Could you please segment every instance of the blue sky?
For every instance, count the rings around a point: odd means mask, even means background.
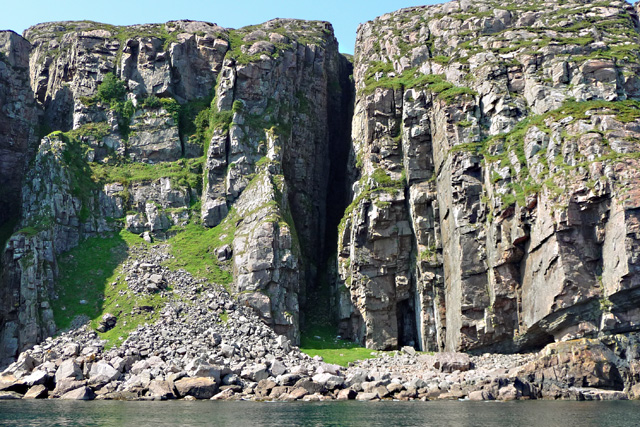
[[[355,34],[358,24],[403,7],[440,3],[435,0],[282,0],[234,0],[216,1],[194,0],[93,0],[18,0],[9,2],[2,9],[0,16],[0,29],[15,31],[20,34],[30,26],[42,22],[68,20],[90,20],[117,25],[127,25],[145,23],[157,23],[177,19],[188,19],[214,22],[223,27],[234,28],[261,23],[274,18],[290,18],[324,20],[332,22],[343,53],[353,53]]]

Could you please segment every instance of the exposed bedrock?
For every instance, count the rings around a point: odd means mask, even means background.
[[[243,306],[249,307],[268,325],[297,344],[302,326],[319,312],[338,321],[340,335],[379,350],[410,346],[429,351],[518,351],[576,338],[594,338],[639,330],[640,322],[639,230],[640,226],[640,104],[640,26],[635,8],[624,1],[544,3],[510,0],[508,5],[465,0],[392,12],[359,26],[353,65],[339,50],[329,22],[280,19],[235,30],[204,22],[183,21],[122,27],[83,21],[40,24],[25,31],[24,38],[10,32],[0,32],[0,225],[13,234],[3,249],[0,294],[0,364],[54,333],[58,257],[88,239],[125,229],[151,242],[180,236],[214,236],[199,256],[215,261],[205,265]]]
[[[409,343],[425,350],[487,350],[512,351],[567,339],[635,330],[638,321],[637,230],[637,177],[638,106],[633,100],[639,97],[637,12],[626,2],[545,4],[533,10],[528,2],[511,1],[508,7],[492,2],[458,2],[399,10],[359,26],[356,48],[354,76],[357,93],[352,136],[360,177],[339,231],[339,266],[341,279],[334,288],[341,297],[342,331],[372,348],[392,348]]]
[[[90,237],[106,235],[123,227],[150,240],[170,238],[190,226],[216,227],[224,219],[230,226],[232,244],[218,249],[220,266],[234,275],[230,289],[242,303],[254,309],[266,323],[295,342],[299,341],[300,318],[307,288],[315,284],[320,266],[326,262],[327,200],[339,199],[331,214],[333,223],[340,217],[347,185],[329,193],[329,184],[343,181],[342,170],[349,154],[349,109],[352,98],[351,65],[340,53],[329,23],[280,19],[239,30],[227,30],[210,23],[185,21],[125,27],[88,22],[61,22],[35,25],[24,33],[29,42],[10,32],[2,61],[10,83],[7,87],[26,107],[32,105],[35,118],[14,116],[3,136],[16,138],[16,163],[26,160],[27,141],[36,135],[37,113],[44,110],[45,127],[55,131],[42,139],[23,184],[19,176],[11,176],[13,217],[20,219],[3,255],[2,343],[3,362],[56,332],[51,307],[57,298],[58,257]],[[22,118],[32,126],[24,134]]]

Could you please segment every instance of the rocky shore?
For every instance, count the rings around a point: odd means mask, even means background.
[[[551,398],[586,400],[625,399],[637,396],[638,360],[636,336],[615,336],[603,341],[584,339],[552,344],[537,353],[504,355],[500,354],[471,355],[463,353],[438,353],[434,355],[417,352],[409,346],[399,351],[378,353],[376,358],[351,363],[346,367],[326,363],[318,356],[312,358],[291,344],[286,337],[278,335],[255,315],[252,309],[242,306],[224,289],[195,278],[184,270],[171,271],[160,264],[169,257],[165,245],[135,247],[122,267],[132,293],[162,293],[167,301],[157,322],[140,326],[125,339],[111,347],[87,324],[60,334],[25,352],[0,375],[0,399],[56,398],[78,400],[107,399],[132,400],[150,400],[180,399],[312,401],[337,399],[376,400],[382,399],[413,400],[452,399],[499,400]],[[123,321],[111,314],[105,315],[97,329],[106,330]]]

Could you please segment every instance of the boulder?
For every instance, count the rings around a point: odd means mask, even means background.
[[[339,391],[336,399],[339,400],[354,400],[356,397],[357,393],[352,389],[343,389]]]
[[[309,394],[308,390],[302,387],[295,387],[288,395],[288,397],[293,400],[298,400]]]
[[[374,393],[359,392],[356,396],[356,400],[361,401],[370,401],[378,398],[378,397],[377,393],[372,392]]]
[[[63,395],[72,390],[82,387],[86,386],[86,381],[78,381],[72,378],[68,378],[63,380],[56,382],[56,387],[52,393],[53,397],[59,397]]]
[[[11,400],[22,399],[22,395],[16,392],[10,391],[0,391],[0,400]]]
[[[35,370],[29,376],[22,378],[22,382],[29,386],[40,385],[44,384],[48,382],[50,378],[48,373],[44,371],[39,370]]]
[[[469,370],[471,366],[469,355],[465,353],[445,352],[437,353],[433,358],[432,362],[434,368],[446,373],[450,373],[456,371],[464,372]]]
[[[76,389],[70,391],[62,395],[60,398],[64,400],[91,400],[95,399],[95,394],[92,389],[86,386],[83,386]]]
[[[252,381],[257,382],[261,380],[266,379],[269,377],[267,366],[263,364],[255,364],[248,367],[241,372],[241,377],[248,379]]]
[[[166,381],[156,380],[152,380],[149,384],[148,390],[150,396],[162,399],[160,400],[175,399],[176,395],[172,386]]]
[[[106,362],[100,360],[100,362],[92,364],[89,374],[89,378],[93,381],[98,380],[105,382],[109,382],[115,380],[120,376],[120,372],[115,368]]]
[[[485,401],[494,400],[494,398],[492,394],[488,391],[484,390],[477,390],[469,393],[468,398],[473,401]]]
[[[48,389],[43,385],[34,385],[34,386],[30,388],[24,396],[23,398],[26,399],[40,399],[47,398],[48,394]]]
[[[197,399],[209,399],[215,395],[218,390],[218,386],[215,380],[209,377],[195,377],[193,378],[184,378],[175,382],[174,385],[180,397],[192,396]]]
[[[56,383],[69,379],[76,380],[81,380],[83,377],[83,373],[79,365],[72,359],[67,359],[60,365],[55,374]]]

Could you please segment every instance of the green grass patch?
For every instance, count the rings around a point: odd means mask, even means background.
[[[481,142],[456,145],[449,150],[450,155],[461,151],[474,153],[483,156],[485,162],[498,164],[500,168],[511,167],[511,181],[506,184],[510,192],[500,196],[503,205],[508,206],[516,203],[521,206],[525,205],[527,196],[538,193],[544,188],[550,189],[554,195],[559,196],[561,192],[554,181],[554,177],[548,177],[549,169],[544,151],[540,151],[537,155],[544,168],[537,181],[530,177],[524,150],[524,138],[531,127],[535,126],[542,131],[548,133],[552,132],[545,123],[549,118],[556,122],[569,118],[571,123],[581,120],[590,120],[591,114],[606,115],[612,115],[619,121],[627,123],[640,119],[640,101],[631,100],[612,102],[601,100],[578,102],[574,100],[568,100],[559,109],[551,111],[543,115],[532,115],[519,122],[511,132],[490,137]],[[593,161],[617,161],[624,158],[632,158],[639,153],[622,154],[610,152]],[[583,162],[576,166],[566,166],[560,157],[556,165],[561,167],[561,171],[555,174],[564,174],[578,167],[587,167],[589,162]],[[494,170],[489,170],[491,180],[494,184],[502,179]],[[516,173],[514,166],[514,160],[519,163],[520,172]],[[510,155],[515,154],[515,159]]]
[[[362,347],[358,344],[350,341],[340,339],[336,337],[334,329],[329,326],[323,325],[316,325],[303,332],[301,340],[300,350],[312,357],[317,355],[322,357],[326,363],[335,364],[346,367],[350,362],[354,362],[358,360],[368,359],[377,357],[378,352]]]
[[[167,177],[175,184],[195,189],[201,189],[202,183],[202,174],[204,159],[203,157],[194,159],[181,159],[174,162],[165,162],[153,164],[131,162],[131,163],[126,162],[116,165],[107,165],[94,163],[90,164],[92,180],[102,184],[118,182],[125,184],[136,182],[144,182],[156,180],[160,178]]]
[[[58,299],[52,301],[55,322],[59,329],[67,329],[76,316],[85,315],[91,320],[91,326],[96,329],[104,313],[111,313],[118,318],[116,326],[105,333],[99,333],[100,337],[107,340],[107,348],[116,345],[141,324],[155,322],[164,303],[160,294],[134,295],[129,289],[119,266],[126,258],[131,247],[137,245],[147,245],[138,236],[124,230],[105,238],[97,237],[88,239],[72,250],[61,256],[58,261],[60,274],[55,286]]]
[[[233,280],[232,274],[219,262],[215,253],[216,249],[226,244],[232,244],[236,229],[237,215],[233,209],[218,226],[209,229],[194,223],[189,224],[181,231],[169,240],[171,247],[171,254],[175,257],[165,262],[165,266],[174,269],[182,268],[197,277],[205,278],[212,282],[227,287]]]
[[[86,315],[93,321],[98,322],[107,307],[105,301],[114,296],[110,283],[114,281],[118,275],[118,266],[126,259],[130,247],[136,244],[145,244],[138,236],[126,231],[122,231],[105,238],[97,237],[88,239],[72,250],[59,257],[58,264],[60,273],[55,288],[58,298],[52,302],[55,323],[59,329],[67,329],[75,317],[79,315]],[[121,297],[115,293],[118,300],[124,299],[123,303],[130,304],[134,303],[133,299]]]
[[[102,313],[110,313],[116,316],[118,320],[114,328],[104,333],[99,333],[100,338],[107,340],[106,348],[110,348],[116,346],[123,341],[127,337],[129,333],[137,329],[139,325],[147,323],[152,324],[158,319],[161,309],[164,307],[165,301],[160,294],[149,294],[132,297],[128,293],[121,297],[120,292],[127,292],[127,286],[126,281],[122,280],[117,282],[116,286],[107,285],[104,298]],[[102,314],[91,321],[91,325],[94,329],[98,327]]]
[[[219,316],[223,324],[227,324],[229,320],[229,314],[225,311],[223,311]]]
[[[363,91],[366,95],[374,92],[376,88],[387,88],[397,90],[404,90],[412,88],[424,88],[439,96],[438,97],[450,103],[463,96],[474,96],[478,93],[467,87],[458,87],[445,80],[444,75],[428,74],[423,74],[419,72],[414,68],[406,70],[400,74],[396,73],[391,64],[382,62],[374,62],[368,69],[364,79],[365,86]]]

